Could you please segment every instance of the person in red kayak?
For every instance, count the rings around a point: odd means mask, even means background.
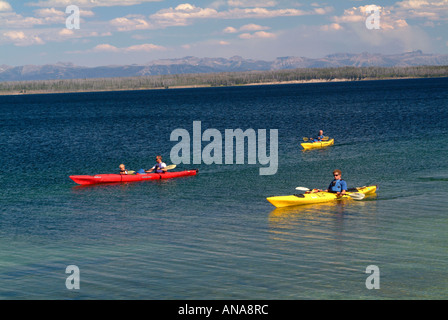
[[[156,158],[156,162],[157,162],[155,166],[154,166],[149,170],[144,171],[148,173],[149,173],[153,171],[157,172],[155,173],[160,173],[168,171],[165,169],[166,165],[163,161],[162,163],[162,156],[158,155]]]
[[[129,172],[125,169],[125,165],[124,164],[120,164],[119,167],[121,176],[122,175],[127,175],[128,173]]]

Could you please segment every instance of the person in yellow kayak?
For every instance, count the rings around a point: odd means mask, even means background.
[[[319,130],[319,133],[317,137],[315,138],[310,138],[309,140],[312,142],[320,142],[322,141],[324,137],[323,132],[323,130]]]
[[[337,169],[333,171],[334,180],[333,180],[330,184],[327,190],[325,191],[329,192],[334,193],[339,197],[344,196],[347,191],[347,183],[342,179],[341,174],[341,170]]]
[[[156,165],[154,165],[151,169],[144,171],[147,173],[154,171],[157,173],[167,172],[167,169],[165,169],[166,165],[166,163],[162,162],[162,156],[158,155],[157,157],[156,155]]]
[[[326,190],[316,189],[310,191],[309,193],[323,192],[323,191],[332,193],[336,193],[336,197],[341,197],[345,195],[347,191],[348,190],[346,181],[342,179],[341,174],[341,170],[337,169],[333,171],[333,173],[334,179]]]

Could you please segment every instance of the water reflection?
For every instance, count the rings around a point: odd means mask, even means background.
[[[162,186],[176,186],[178,182],[174,179],[159,179],[155,180],[143,181],[121,182],[101,183],[96,184],[84,185],[76,185],[72,187],[72,191],[86,190],[93,189],[100,190],[107,189],[105,190],[116,189],[122,189],[137,188],[143,184]]]
[[[374,218],[377,209],[376,202],[376,194],[367,195],[363,201],[356,201],[349,199],[316,204],[286,207],[274,209],[269,215],[269,231],[273,238],[277,240],[291,240],[296,233],[301,237],[325,237],[330,236],[339,240],[344,232],[345,221],[354,216],[360,220]]]

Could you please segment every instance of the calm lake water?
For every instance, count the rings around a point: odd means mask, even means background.
[[[0,299],[427,299],[446,299],[448,291],[447,265],[448,261],[448,78],[267,86],[181,89],[150,91],[14,96],[0,96],[0,156],[3,169],[0,173]],[[73,174],[114,173],[122,162],[130,169],[151,168],[158,153],[170,164],[170,151],[176,143],[169,140],[172,130],[183,128],[192,133],[193,121],[201,121],[203,130],[213,127],[223,133],[225,129],[278,129],[279,171],[274,175],[259,175],[260,165],[179,165],[178,169],[199,168],[198,176],[163,181],[79,187],[67,177]],[[349,187],[377,184],[377,194],[362,201],[349,201],[276,209],[265,200],[267,196],[295,194],[295,187],[326,188],[332,179],[332,169],[340,168]],[[326,149],[303,152],[299,144],[304,136],[316,135],[319,128],[335,139],[335,145]],[[78,265],[81,276],[81,290],[68,290],[65,285],[68,265]],[[366,268],[374,264],[380,269],[380,289],[368,290]]]

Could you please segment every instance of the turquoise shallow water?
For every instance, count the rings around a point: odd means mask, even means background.
[[[447,144],[448,140],[448,79],[424,79],[344,83],[101,93],[0,97],[0,154],[4,170],[0,174],[2,189],[0,200],[0,299],[445,299],[447,294],[448,237],[447,232],[448,186]],[[78,188],[69,178],[70,174],[113,173],[122,161],[131,169],[147,168],[153,165],[155,155],[161,153],[169,163],[169,152],[176,142],[170,142],[170,132],[179,127],[192,132],[193,121],[202,121],[202,129],[278,129],[279,167],[275,175],[259,176],[259,165],[179,165],[180,168],[199,168],[198,176],[172,180]],[[331,171],[339,167],[350,187],[374,184],[379,186],[378,193],[361,201],[349,201],[276,209],[264,199],[269,196],[293,194],[297,186],[325,188],[332,179]],[[301,137],[311,135],[321,128],[336,140],[334,147],[304,152],[299,145]],[[69,291],[65,286],[65,267],[77,264],[81,273],[81,290]],[[371,264],[380,268],[380,290],[366,290],[366,268]]]

